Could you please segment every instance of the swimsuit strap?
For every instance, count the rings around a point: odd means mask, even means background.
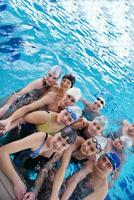
[[[40,152],[40,150],[41,150],[43,146],[46,142],[48,138],[48,134],[46,132],[46,136],[42,144],[35,150],[29,155],[33,158],[34,158],[38,156]]]

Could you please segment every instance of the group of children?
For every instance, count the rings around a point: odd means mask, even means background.
[[[63,75],[59,86],[57,82],[61,75],[61,68],[55,65],[44,77],[32,82],[24,88],[14,93],[5,101],[0,109],[0,170],[1,181],[3,184],[5,177],[8,178],[13,190],[13,196],[19,200],[33,200],[35,199],[42,200],[102,200],[106,197],[110,185],[118,174],[125,157],[124,150],[131,147],[134,141],[134,124],[130,124],[126,121],[123,121],[123,125],[117,132],[111,133],[107,136],[102,135],[107,126],[108,119],[100,114],[101,109],[105,106],[105,100],[100,97],[96,98],[93,103],[89,103],[87,100],[83,99],[80,89],[73,86],[76,80],[72,74]],[[81,100],[85,107],[83,111],[79,107],[74,104]],[[8,194],[4,190],[3,196]]]

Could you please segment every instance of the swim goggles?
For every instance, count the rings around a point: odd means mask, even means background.
[[[99,151],[102,151],[101,146],[98,142],[96,138],[94,137],[92,137],[92,142],[95,143],[96,147]]]
[[[104,105],[104,101],[97,97],[97,100],[100,101],[101,104]]]
[[[107,153],[103,155],[106,156],[109,160],[111,163],[113,167],[113,171],[117,169],[117,167],[118,169],[117,164],[113,157],[110,153]]]
[[[75,121],[77,118],[77,117],[75,113],[69,108],[66,108],[67,112],[71,114],[71,116]]]

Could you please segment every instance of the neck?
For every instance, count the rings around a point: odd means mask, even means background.
[[[64,93],[68,90],[67,89],[60,86],[59,91],[63,93]]]
[[[101,180],[106,178],[106,177],[105,173],[104,175],[101,173],[100,172],[96,167],[96,165],[92,173],[92,174],[95,178],[96,179],[101,179]]]

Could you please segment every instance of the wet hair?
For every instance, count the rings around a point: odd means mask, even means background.
[[[64,128],[61,132],[61,136],[64,138],[68,138],[67,141],[68,144],[74,144],[77,136],[77,132],[75,128],[71,126],[68,126]]]
[[[71,87],[73,87],[73,85],[74,85],[76,80],[74,76],[70,74],[66,75],[65,74],[62,78],[62,79],[66,79],[70,80],[71,84]]]

